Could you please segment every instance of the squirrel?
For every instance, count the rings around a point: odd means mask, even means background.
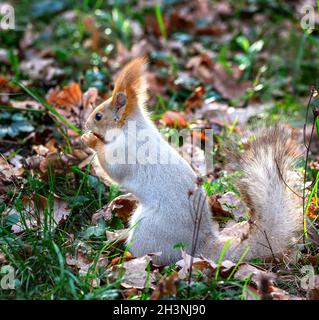
[[[303,228],[303,217],[302,200],[289,186],[295,183],[295,175],[291,175],[299,156],[299,151],[290,131],[285,127],[278,125],[272,128],[263,130],[244,153],[237,158],[239,168],[242,173],[238,188],[251,213],[247,233],[240,236],[225,234],[219,230],[219,225],[213,218],[204,188],[198,184],[198,178],[193,169],[162,136],[150,118],[145,106],[147,101],[147,84],[145,79],[144,70],[147,59],[141,56],[128,63],[117,76],[111,97],[93,110],[85,124],[86,131],[82,136],[82,141],[96,153],[100,165],[114,181],[137,197],[139,203],[130,220],[130,228],[127,241],[128,248],[134,256],[142,256],[146,254],[160,252],[155,258],[157,264],[167,265],[176,262],[182,258],[182,251],[176,244],[186,244],[186,252],[197,257],[201,256],[211,259],[218,259],[224,246],[228,241],[228,246],[224,258],[238,260],[246,250],[245,259],[260,258],[282,258],[302,236]],[[135,134],[144,130],[148,132],[149,144],[153,150],[162,149],[173,161],[169,165],[150,161],[145,163],[140,158],[135,162],[126,159],[136,157],[128,141],[131,137],[139,149],[144,142],[134,140]],[[122,149],[125,157],[118,162],[112,160],[110,156]],[[136,127],[136,132],[131,133],[130,126],[133,122]],[[200,206],[200,216],[195,212]],[[120,132],[124,133],[128,138],[124,139]]]

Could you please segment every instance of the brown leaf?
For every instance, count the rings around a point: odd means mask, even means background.
[[[196,70],[202,66],[206,68],[207,69],[212,69],[214,64],[211,58],[208,54],[209,53],[201,53],[200,55],[190,58],[186,66],[187,69],[193,69],[196,73]]]
[[[10,100],[11,105],[15,108],[22,109],[26,109],[26,110],[30,109],[37,110],[43,109],[43,106],[39,103],[33,100],[28,100],[20,101]]]
[[[71,85],[65,86],[62,90],[58,89],[52,89],[48,92],[47,96],[47,100],[49,104],[60,109],[68,110],[69,111],[73,108],[77,108],[82,105],[82,92],[79,85],[76,83],[72,83]]]
[[[258,290],[258,294],[262,300],[289,300],[290,298],[288,293],[278,288],[274,287],[273,283],[277,277],[274,273],[261,270],[249,264],[243,264],[239,266],[239,267],[234,276],[235,279],[239,279],[246,280],[250,276],[251,281],[257,285]]]
[[[66,220],[70,213],[70,211],[68,208],[68,203],[65,201],[58,198],[55,198],[54,201],[54,219],[57,224],[58,224]]]
[[[202,106],[203,102],[203,96],[205,93],[205,87],[203,86],[198,86],[193,92],[186,100],[185,103],[185,112],[190,113],[194,112],[194,110]]]
[[[49,151],[51,153],[57,153],[58,151],[57,145],[58,147],[57,141],[53,138],[51,138],[45,145],[45,146]]]
[[[18,88],[14,85],[5,77],[0,75],[0,93],[1,91],[0,99],[0,103],[4,105],[6,105],[10,104],[9,97],[8,93],[14,93],[18,91]]]
[[[146,271],[147,266],[150,262],[151,257],[147,256],[143,256],[143,257],[133,259],[129,261],[124,262],[123,265],[124,271],[124,275],[123,279],[121,283],[121,286],[125,288],[130,288],[143,289],[145,286],[149,275],[147,269]],[[152,285],[151,283],[151,287],[155,287]]]
[[[44,214],[44,210],[48,209],[48,199],[40,195],[35,195],[31,198],[25,197],[22,199],[24,206],[22,213],[14,209],[8,209],[8,215],[16,214],[19,218],[19,222],[12,226],[12,231],[15,233],[20,233],[28,228],[32,229],[37,228],[43,228],[46,217],[47,219],[46,224],[50,224],[51,229],[55,229],[58,224],[66,220],[70,213],[70,211],[67,207],[67,202],[58,198],[59,197],[54,197],[53,207],[51,212],[53,213],[52,222],[50,218]],[[24,220],[25,224],[22,222]]]
[[[257,285],[259,284],[260,280],[260,275],[262,275],[266,277],[268,277],[272,284],[273,282],[276,278],[275,274],[261,270],[252,265],[248,264],[244,263],[246,264],[241,264],[238,268],[234,276],[235,280],[236,279],[246,280],[250,275],[251,277],[251,281],[252,281]]]
[[[122,292],[121,292],[124,298],[124,299],[128,299],[132,297],[132,296],[136,296],[141,295],[141,291],[137,290],[139,289],[133,288],[129,288],[127,289],[123,289]]]
[[[48,153],[39,164],[39,167],[34,169],[39,169],[43,174],[47,174],[47,171],[49,166],[54,170],[56,174],[64,174],[66,169],[74,165],[78,164],[79,160],[74,156],[70,154],[54,153]]]
[[[178,128],[186,128],[187,126],[187,122],[185,114],[180,112],[170,111],[166,111],[162,117],[162,119],[163,123],[167,126]]]
[[[239,79],[240,75],[240,71],[237,67],[233,67],[230,73],[226,71],[223,65],[219,64],[215,64],[213,68],[211,76],[212,82],[214,86],[222,96],[226,99],[236,99],[241,97],[245,94],[246,90],[252,87],[252,83],[249,81],[243,81]]]
[[[81,249],[78,249],[76,254],[77,255],[73,256],[68,253],[66,253],[66,257],[65,255],[67,265],[76,267],[79,271],[79,274],[83,276],[84,275],[86,275],[93,262],[92,261]]]
[[[96,223],[97,220],[103,217],[106,221],[110,220],[112,217],[112,211],[114,210],[118,216],[119,217],[125,222],[127,222],[130,217],[132,213],[136,208],[138,203],[137,199],[130,193],[122,195],[121,195],[112,200],[108,205],[104,206],[95,213],[92,218],[92,223]]]
[[[228,214],[228,216],[233,215],[236,221],[237,220],[238,220],[246,215],[247,211],[248,212],[246,207],[241,200],[237,197],[235,193],[231,192],[227,192],[217,199],[217,201],[220,205],[223,212]]]
[[[202,275],[203,274],[209,277],[213,277],[218,266],[215,262],[209,259],[204,258],[200,258],[194,257],[193,260],[192,274],[196,276],[196,271],[200,271]],[[183,259],[175,263],[183,269],[178,272],[180,279],[186,279],[189,275],[192,257],[183,250],[182,251]],[[236,264],[229,260],[225,260],[220,263],[219,271],[221,276],[224,277],[228,276]]]
[[[115,240],[120,242],[124,242],[127,239],[128,235],[128,229],[121,229],[111,232],[113,231],[106,230],[106,234],[107,240]]]
[[[308,209],[306,213],[309,218],[313,220],[317,219],[319,214],[319,207],[317,205],[316,200],[314,197],[311,199],[311,203],[309,205]]]
[[[186,67],[192,69],[195,76],[199,78],[204,83],[212,84],[221,95],[226,99],[234,99],[239,98],[244,95],[247,89],[252,87],[252,83],[249,81],[244,81],[240,79],[242,75],[242,71],[236,66],[234,66],[227,71],[223,65],[217,63],[213,63],[212,59],[207,53],[203,53],[190,59]]]
[[[101,255],[98,260],[97,265],[100,269],[101,268],[105,269],[108,264],[109,264],[109,260],[108,256],[104,255]]]
[[[36,80],[40,80],[48,82],[49,81],[56,77],[63,75],[63,70],[55,66],[55,60],[52,58],[44,58],[40,56],[36,55],[35,55],[30,58],[32,59],[22,61],[19,66],[21,71],[27,74],[31,79]]]
[[[308,256],[307,259],[311,264],[311,265],[315,266],[319,265],[319,253],[315,254],[317,255],[312,256]]]
[[[211,210],[215,218],[223,218],[228,217],[230,216],[228,211],[225,211],[222,206],[218,200],[222,196],[219,194],[215,194],[209,197],[208,198],[208,202],[211,208]]]
[[[314,282],[314,286],[308,290],[307,295],[310,300],[319,300],[319,275],[315,275]]]
[[[11,179],[22,176],[24,170],[21,164],[19,166],[16,162],[15,165],[14,165],[10,163],[4,158],[3,159],[0,155],[0,181],[9,182],[13,180]]]
[[[180,267],[181,269],[178,273],[180,279],[184,279],[188,277],[190,270],[191,262],[193,262],[193,267],[194,265],[196,266],[197,265],[198,270],[208,269],[215,270],[216,265],[212,262],[208,260],[207,261],[203,259],[195,257],[192,258],[191,255],[187,254],[186,251],[182,250],[182,255],[183,259],[176,262],[176,265]]]
[[[176,296],[177,292],[177,288],[176,285],[180,279],[177,272],[173,272],[169,277],[164,278],[159,281],[156,287],[151,296],[152,301],[153,300],[158,300],[167,297],[172,297]]]
[[[247,239],[248,235],[249,234],[251,225],[250,225],[249,221],[245,221],[236,223],[234,221],[230,221],[223,230],[221,230],[220,234],[220,238],[222,242],[226,243],[226,241],[231,240],[231,247],[235,247],[245,239]]]
[[[220,36],[226,33],[227,31],[227,27],[226,25],[222,23],[218,23],[213,26],[206,26],[198,28],[196,30],[195,34],[199,36],[207,35],[210,36]]]
[[[49,149],[46,147],[42,145],[34,145],[32,146],[32,150],[34,150],[38,155],[43,156],[47,156],[49,153]]]

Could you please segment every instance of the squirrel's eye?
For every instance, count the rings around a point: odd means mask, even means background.
[[[102,118],[103,117],[101,113],[96,113],[95,115],[95,119],[98,121],[100,121]]]

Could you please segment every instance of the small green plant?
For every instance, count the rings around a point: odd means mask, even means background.
[[[239,68],[243,70],[244,70],[244,74],[243,79],[248,80],[250,77],[252,71],[253,63],[255,62],[257,53],[258,53],[262,50],[264,45],[264,41],[260,39],[253,43],[250,43],[249,39],[242,35],[236,38],[236,42],[243,51],[243,53],[238,53],[235,57],[235,61],[239,64]]]
[[[162,35],[165,40],[167,39],[167,34],[164,22],[162,11],[159,3],[157,2],[155,6],[155,13],[158,25],[159,25],[160,31]]]

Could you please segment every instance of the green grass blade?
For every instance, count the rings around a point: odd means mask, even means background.
[[[216,270],[215,279],[216,281],[218,278],[220,269],[223,258],[229,246],[231,241],[229,240],[228,240],[223,247],[219,258],[218,263]]]
[[[158,25],[159,25],[160,31],[162,35],[165,40],[167,39],[167,34],[166,30],[162,13],[161,8],[158,2],[157,2],[155,6],[155,13]]]
[[[245,250],[244,252],[238,261],[230,274],[227,279],[228,280],[230,280],[231,279],[233,275],[236,271],[244,258],[247,254],[250,249],[250,246],[248,246]]]
[[[318,138],[319,140],[319,117],[317,117],[315,122],[316,128],[316,130]]]

